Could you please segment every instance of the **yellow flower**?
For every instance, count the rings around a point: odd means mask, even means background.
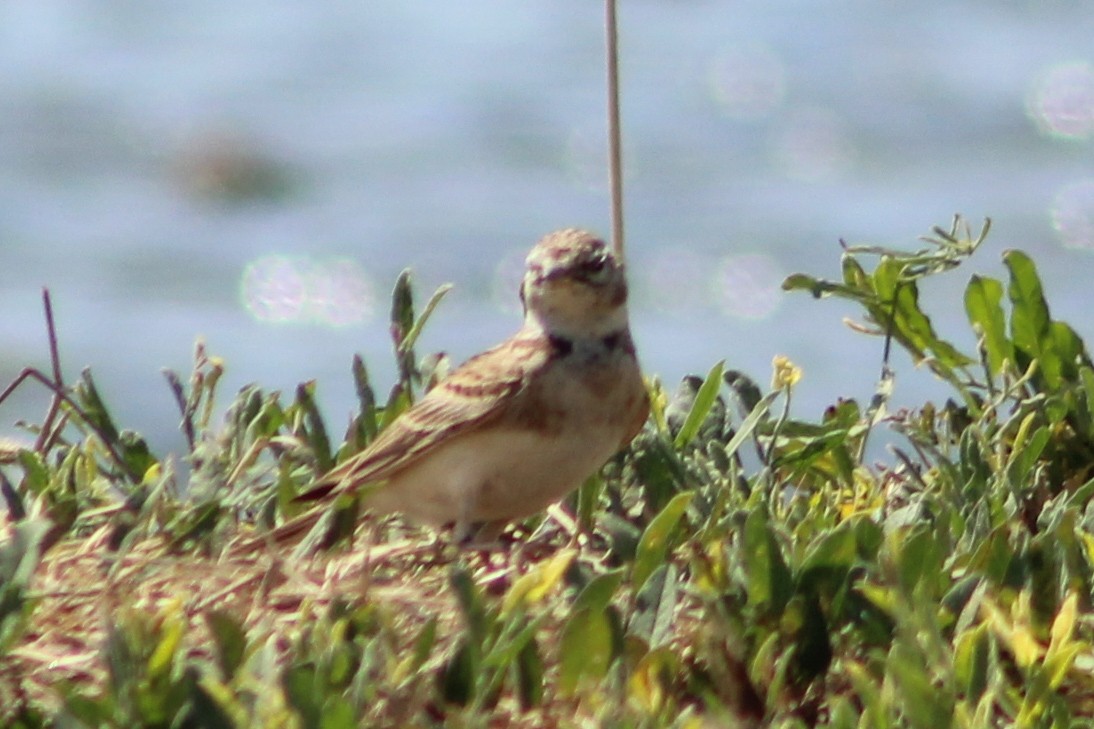
[[[773,366],[772,389],[776,390],[783,389],[790,389],[800,381],[802,374],[802,370],[798,367],[787,357],[783,355],[776,355],[773,359],[772,366]]]

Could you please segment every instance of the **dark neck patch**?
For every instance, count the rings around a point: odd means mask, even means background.
[[[561,356],[568,356],[573,350],[574,345],[573,340],[551,334],[549,338],[550,343],[556,355]]]
[[[610,334],[602,339],[601,342],[606,350],[611,351],[620,347],[624,342],[624,332],[621,331]]]
[[[609,353],[621,348],[629,352],[633,352],[633,347],[625,329],[610,334],[594,342],[605,352]],[[564,357],[573,353],[575,346],[574,340],[553,334],[549,336],[549,341],[556,356]]]

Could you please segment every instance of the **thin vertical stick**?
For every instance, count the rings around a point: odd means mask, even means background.
[[[622,162],[619,87],[618,54],[618,37],[616,15],[616,0],[605,0],[606,12],[607,82],[608,102],[609,170],[609,179],[611,199],[612,233],[613,247],[617,256],[623,259],[624,239],[622,181]]]
[[[51,444],[51,439],[56,435],[53,431],[53,424],[62,404],[62,395],[64,386],[59,357],[58,343],[49,288],[43,287],[42,296],[47,332],[54,387],[54,394],[48,411],[43,421],[35,446],[35,450],[40,453],[44,453]]]

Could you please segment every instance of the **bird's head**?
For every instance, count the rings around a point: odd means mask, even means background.
[[[623,264],[604,241],[581,229],[565,229],[548,234],[537,243],[526,259],[527,268],[521,288],[521,298],[524,305],[526,322],[536,324],[549,333],[572,339],[603,337],[627,329],[627,289]]]

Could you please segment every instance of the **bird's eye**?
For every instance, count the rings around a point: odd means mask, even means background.
[[[584,262],[581,266],[581,273],[587,278],[591,280],[596,280],[603,277],[607,268],[608,261],[606,256],[601,255]]]

